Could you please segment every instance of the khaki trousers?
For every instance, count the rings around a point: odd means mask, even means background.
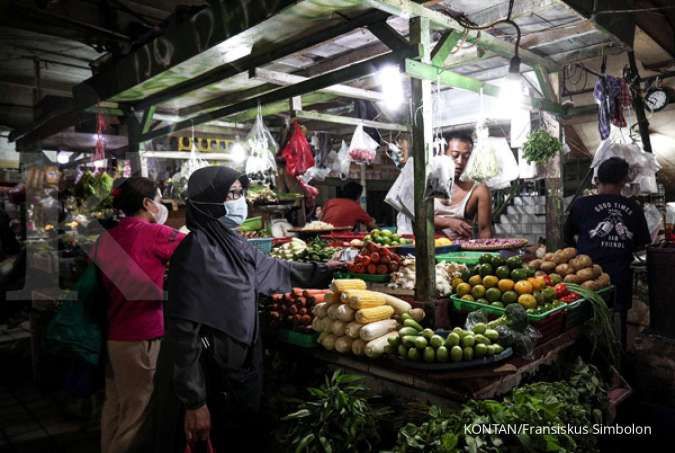
[[[153,389],[153,382],[161,339],[143,341],[107,341],[108,357],[108,363],[106,369],[105,400],[102,411],[101,432],[101,453],[125,453],[133,441],[147,414],[148,405]]]

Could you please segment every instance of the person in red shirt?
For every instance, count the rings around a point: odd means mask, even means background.
[[[358,201],[363,189],[360,184],[353,182],[349,182],[342,189],[343,197],[329,200],[324,204],[323,208],[322,221],[333,225],[336,227],[346,227],[355,228],[358,224],[362,224],[370,228],[374,228],[375,224],[374,219],[368,215],[366,211],[361,207]]]
[[[164,334],[163,304],[164,300],[164,275],[167,263],[185,235],[163,224],[168,216],[168,210],[161,202],[161,195],[156,183],[144,177],[133,177],[122,181],[113,190],[113,206],[126,214],[119,224],[102,234],[94,248],[94,259],[100,271],[101,284],[108,294],[106,302],[107,323],[106,327],[108,362],[106,366],[105,402],[103,407],[101,426],[101,452],[106,453],[127,452],[141,425],[152,393],[154,376],[161,339]]]

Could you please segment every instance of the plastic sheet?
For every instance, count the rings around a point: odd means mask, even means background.
[[[648,203],[646,203],[643,208],[648,227],[650,234],[652,243],[656,242],[658,238],[659,232],[664,229],[663,215],[659,209],[655,205]]]

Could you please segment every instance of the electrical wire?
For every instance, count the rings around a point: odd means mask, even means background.
[[[514,58],[519,58],[519,47],[522,34],[520,28],[516,22],[511,19],[514,3],[515,5],[515,0],[510,0],[507,17],[496,21],[490,24],[482,26],[478,26],[472,23],[466,16],[462,15],[455,18],[455,19],[460,25],[466,29],[480,31],[489,29],[503,23],[511,25],[516,31],[516,39],[514,51]]]
[[[675,6],[661,6],[663,7],[641,8],[636,9],[614,10],[607,10],[595,11],[593,15],[616,14],[625,14],[645,12],[659,12],[663,10],[670,9],[675,9]]]

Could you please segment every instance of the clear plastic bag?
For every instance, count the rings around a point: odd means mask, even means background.
[[[664,229],[663,216],[661,212],[655,205],[648,203],[644,204],[644,212],[651,238],[652,243],[656,242],[660,231]]]
[[[490,139],[489,135],[489,131],[485,123],[479,122],[476,128],[476,132],[477,140],[466,167],[460,178],[463,181],[472,181],[483,182],[495,177],[500,173],[500,164],[493,143]]]
[[[273,187],[277,171],[277,167],[275,157],[278,151],[278,146],[271,133],[264,125],[262,115],[258,113],[256,120],[248,135],[245,142],[248,149],[248,156],[245,167],[245,172],[251,181],[269,187]]]
[[[340,148],[337,154],[336,158],[333,163],[333,171],[340,179],[345,180],[348,178],[350,170],[351,164],[351,159],[349,151],[349,147],[343,139]]]
[[[628,179],[623,194],[628,197],[644,193],[655,193],[659,190],[656,185],[656,181],[655,174],[662,168],[653,154],[645,152],[640,146],[634,143],[622,143],[610,138],[603,141],[598,147],[590,167],[594,169],[594,178],[597,178],[598,169],[601,164],[608,159],[614,157],[618,157],[625,160],[629,166],[629,172]]]
[[[372,137],[365,132],[362,125],[358,125],[352,137],[349,148],[349,155],[352,161],[359,164],[370,164],[375,158],[377,149],[379,145]]]
[[[324,181],[326,177],[330,174],[331,170],[330,168],[325,168],[311,167],[300,177],[307,185],[311,180]]]
[[[413,159],[409,158],[392,186],[385,197],[385,202],[401,213],[410,218],[414,218],[414,194],[413,190],[414,184],[414,166]]]
[[[426,183],[425,194],[425,199],[438,198],[451,198],[451,191],[454,180],[455,167],[452,158],[444,154],[432,156],[430,163],[430,168]]]
[[[500,169],[499,174],[494,177],[487,180],[486,185],[491,189],[502,189],[510,186],[511,182],[519,178],[519,167],[513,152],[505,138],[493,138],[489,138],[498,160]]]

